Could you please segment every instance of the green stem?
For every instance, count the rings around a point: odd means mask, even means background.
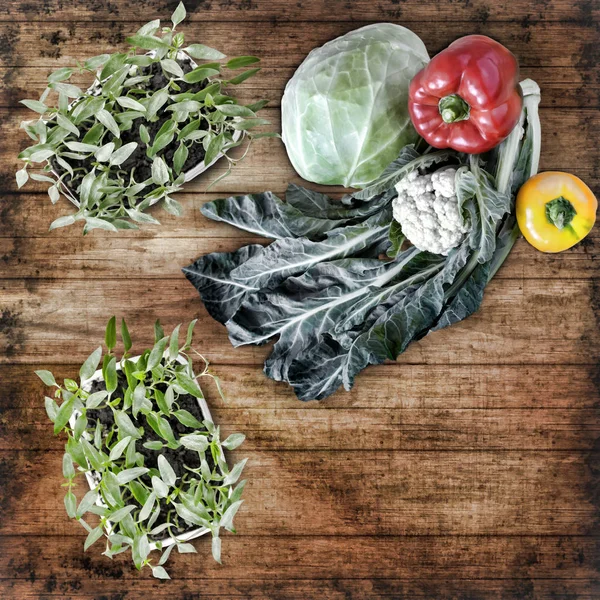
[[[443,97],[439,102],[438,107],[441,117],[446,124],[468,119],[470,112],[470,105],[457,94],[453,94]]]
[[[545,206],[545,211],[548,221],[560,230],[570,227],[571,222],[577,213],[572,203],[567,199],[562,196],[560,196],[548,202]]]

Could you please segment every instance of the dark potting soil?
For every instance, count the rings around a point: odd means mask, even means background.
[[[171,118],[173,112],[166,110],[168,103],[157,112],[158,119],[153,122],[148,122],[141,118],[134,120],[131,129],[121,132],[122,146],[131,142],[135,142],[139,145],[129,158],[121,165],[121,169],[128,173],[134,171],[135,182],[140,183],[151,178],[152,159],[146,156],[146,146],[142,141],[139,134],[139,125],[144,124],[149,131],[151,143],[164,123]],[[159,63],[152,63],[149,67],[139,68],[139,74],[153,76],[146,83],[140,84],[136,88],[155,90],[164,88],[169,80],[165,76]],[[63,179],[64,184],[77,196],[77,190],[82,176],[91,170],[94,159],[90,157],[83,160],[68,159],[73,168],[84,168],[76,174],[74,182],[68,173]],[[205,151],[201,141],[197,141],[188,146],[188,157],[181,171],[185,172],[195,167],[204,159]],[[200,82],[191,84],[180,80],[177,84],[181,89],[176,93],[197,93],[210,83],[207,79]],[[174,140],[158,153],[171,167],[175,151],[180,145],[175,136]],[[82,139],[90,128],[95,124],[95,120],[90,120],[79,126]],[[177,60],[185,74],[193,69],[191,63],[187,60]],[[53,159],[51,159],[52,168],[59,176],[64,174],[65,170]],[[150,185],[143,189],[144,195],[152,191],[156,186]],[[107,143],[115,138],[108,131],[108,135],[102,142]],[[204,121],[200,124],[200,129],[207,128]]]
[[[158,458],[161,454],[166,458],[179,479],[184,473],[191,474],[183,467],[198,468],[200,464],[198,453],[182,446],[176,449],[172,449],[165,446],[159,450],[153,450],[143,447],[143,443],[151,441],[163,441],[148,424],[143,414],[139,412],[136,419],[133,414],[127,413],[136,427],[144,427],[143,439],[138,440],[135,450],[144,456],[144,466],[151,469],[158,469]],[[87,411],[88,425],[93,431],[96,425],[96,421],[100,421],[105,432],[113,426],[114,422],[113,411],[107,407],[102,409],[92,409]],[[190,395],[180,395],[177,399],[177,404],[180,408],[188,411],[201,422],[205,420],[196,398]],[[161,507],[161,512],[153,527],[156,527],[167,521],[168,512],[175,514],[173,505],[167,505],[164,499],[157,499]],[[167,418],[176,438],[190,432],[190,428],[182,424],[174,417]],[[127,384],[125,375],[118,370],[118,386],[112,397],[123,397]],[[106,390],[105,381],[94,381],[91,385],[90,393]],[[153,540],[160,540],[169,537],[169,532],[165,530],[154,536],[149,536]],[[211,453],[207,451],[206,458],[210,468],[214,470],[214,464]],[[151,486],[151,477],[147,474],[140,478],[146,485]],[[186,526],[178,529],[173,527],[173,532],[182,533],[192,528]],[[125,499],[128,503],[139,504],[135,497]],[[159,386],[160,391],[166,392],[166,386]]]

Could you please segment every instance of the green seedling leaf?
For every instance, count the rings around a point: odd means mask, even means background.
[[[126,469],[117,474],[117,480],[120,485],[124,485],[129,482],[134,480],[149,472],[149,469],[144,467],[136,467],[134,468]]]
[[[136,508],[135,505],[129,505],[124,507],[117,510],[108,516],[111,523],[118,523],[126,517]]]
[[[139,439],[141,437],[140,434],[128,415],[123,411],[115,411],[115,421],[117,425],[124,435],[129,436],[135,439]]]
[[[162,68],[168,73],[172,74],[179,78],[183,78],[184,73],[181,67],[175,60],[171,59],[163,59],[160,63]]]
[[[50,421],[54,422],[56,418],[59,408],[56,402],[53,398],[46,396],[45,399],[45,406],[46,412],[50,420]]]
[[[200,399],[204,398],[203,394],[198,384],[190,377],[186,373],[178,372],[176,376],[176,380],[180,387],[193,396]]]
[[[143,446],[148,449],[157,451],[161,450],[164,446],[165,445],[161,442],[156,440],[157,441],[149,441],[144,443]]]
[[[19,189],[28,181],[29,177],[26,167],[23,167],[23,168],[16,172],[16,179],[17,185]]]
[[[146,388],[143,381],[139,381],[133,392],[132,397],[132,412],[135,418],[138,414],[141,411],[145,404],[146,398]]]
[[[169,492],[168,486],[157,476],[153,476],[151,482],[152,480],[152,486],[155,493],[158,498],[165,498],[168,496]]]
[[[212,554],[214,559],[217,563],[221,564],[221,539],[217,536],[213,535],[212,542]]]
[[[203,65],[185,74],[183,79],[188,83],[197,83],[202,81],[206,79],[220,74],[220,70],[218,68],[210,67]]]
[[[196,429],[200,429],[203,427],[201,422],[188,411],[183,409],[179,409],[173,413],[178,420],[183,424],[189,427]]]
[[[161,89],[154,93],[151,97],[149,102],[148,102],[146,114],[146,119],[150,121],[155,117],[158,111],[166,104],[169,99],[169,93],[167,89]]]
[[[186,18],[186,10],[184,5],[181,1],[175,10],[172,15],[171,18],[174,28]]]
[[[63,67],[51,73],[48,77],[48,82],[53,83],[68,80],[73,73],[72,69],[67,67]]]
[[[95,115],[97,120],[112,133],[115,137],[120,138],[120,130],[118,125],[111,113],[105,109],[101,109]]]
[[[122,164],[133,154],[137,147],[137,142],[131,142],[126,144],[115,151],[112,155],[110,159],[110,165],[120,166]]]
[[[86,60],[84,64],[84,67],[89,70],[95,70],[104,65],[111,57],[107,54],[97,55]]]
[[[64,503],[67,514],[70,518],[76,518],[77,501],[75,496],[72,491],[68,491],[64,499]]]
[[[95,157],[98,162],[107,162],[110,158],[114,152],[115,146],[114,142],[109,142],[98,149],[95,153]]]
[[[109,320],[105,332],[105,344],[109,352],[116,347],[116,317],[112,316]]]
[[[147,490],[144,485],[139,482],[134,480],[134,481],[129,482],[128,486],[132,493],[135,498],[139,503],[142,507],[144,505],[150,493]]]
[[[74,436],[76,440],[79,440],[82,435],[85,431],[87,427],[88,423],[86,416],[82,413],[76,420],[75,425],[73,429]]]
[[[110,451],[109,458],[111,461],[115,461],[119,459],[127,447],[132,438],[131,436],[126,436],[117,443]]]
[[[148,496],[142,507],[142,508],[138,517],[138,522],[142,522],[146,520],[150,515],[154,506],[157,497],[155,492],[151,492]]]
[[[64,385],[67,390],[73,393],[77,391],[78,391],[79,387],[77,383],[73,380],[68,378],[64,378]]]
[[[152,175],[152,179],[155,184],[161,186],[167,183],[170,177],[169,172],[167,166],[165,162],[161,157],[158,156],[153,159],[151,171]]]
[[[66,216],[60,217],[53,221],[50,226],[49,231],[75,223],[75,218],[71,214]]]
[[[48,194],[53,205],[57,203],[60,197],[60,193],[56,185],[52,185],[52,186],[48,188]]]
[[[98,490],[94,489],[87,492],[84,496],[77,509],[77,518],[82,516],[89,511],[92,506],[94,506],[98,498]]]
[[[245,71],[229,80],[228,83],[235,85],[239,84],[243,82],[254,75],[262,69],[259,68],[256,68]]]
[[[58,125],[67,131],[73,134],[77,137],[81,136],[78,128],[66,117],[62,113],[57,113],[56,117]]]
[[[78,87],[74,85],[63,83],[50,83],[49,87],[59,93],[64,95],[68,98],[76,99],[83,95],[82,90]]]
[[[185,144],[181,142],[178,148],[175,152],[173,160],[173,167],[176,174],[180,174],[188,157],[188,150]]]
[[[85,541],[84,546],[84,551],[85,551],[103,536],[103,530],[101,526],[98,526],[91,531],[88,535]]]
[[[81,367],[79,373],[80,378],[82,382],[92,377],[97,369],[101,359],[102,355],[102,349],[103,348],[99,347],[92,352]]]
[[[160,19],[156,19],[142,26],[136,33],[139,35],[153,35],[157,32],[160,27]]]
[[[223,104],[219,105],[214,106],[218,111],[227,116],[235,117],[239,117],[250,118],[256,117],[255,113],[247,107],[235,104]]]
[[[63,454],[62,468],[63,476],[67,479],[72,479],[75,475],[75,471],[72,458],[68,453]]]
[[[251,119],[244,119],[240,121],[233,123],[233,128],[237,130],[243,131],[247,131],[262,125],[269,125],[270,121],[264,119],[258,118],[253,118]]]
[[[202,60],[219,60],[225,58],[226,55],[217,50],[207,46],[200,44],[193,44],[183,49],[189,56],[195,59]]]
[[[81,142],[69,141],[64,143],[68,148],[76,152],[80,152],[85,154],[94,153],[100,148],[93,144]]]
[[[225,67],[232,70],[241,68],[260,62],[259,58],[255,56],[242,56],[231,59],[227,62]]]
[[[161,39],[152,35],[143,35],[137,34],[127,38],[126,41],[133,46],[143,49],[148,50],[160,50],[169,46]]]
[[[240,446],[245,440],[245,435],[237,433],[230,435],[226,440],[222,442],[222,446],[229,450],[233,450]]]
[[[131,338],[128,330],[127,325],[124,319],[122,319],[121,324],[121,336],[123,341],[124,347],[125,352],[129,352],[132,346]]]
[[[166,570],[161,566],[156,566],[152,567],[152,573],[155,578],[160,579],[171,579]]]
[[[176,473],[175,472],[163,454],[158,457],[158,466],[161,478],[167,485],[173,487],[177,479]]]
[[[97,392],[90,394],[85,402],[86,408],[91,409],[97,408],[108,396],[108,392],[106,390],[102,390]]]
[[[21,100],[20,103],[24,105],[31,110],[40,114],[45,114],[48,108],[44,103],[36,100]]]
[[[187,331],[186,340],[185,344],[184,349],[189,349],[191,346],[193,338],[193,334],[194,328],[197,322],[196,318],[189,323]]]
[[[161,556],[158,565],[163,565],[168,559],[172,551],[176,544],[167,547]]]
[[[236,464],[229,474],[228,473],[223,481],[223,485],[227,486],[235,484],[239,478],[243,470],[248,459],[244,459]]]
[[[145,113],[147,108],[144,105],[130,97],[123,96],[116,98],[116,102],[121,106],[128,109],[135,111]]]
[[[227,509],[223,515],[220,520],[219,525],[224,528],[231,531],[233,528],[233,519],[240,507],[244,500],[239,500],[232,503]]]
[[[156,366],[160,364],[168,342],[169,342],[169,337],[164,337],[157,342],[156,342],[148,358],[148,361],[146,367],[147,371],[153,370]]]
[[[50,371],[46,370],[36,370],[35,373],[42,381],[45,385],[50,386],[54,386],[58,387],[58,386],[53,375]]]
[[[118,383],[116,368],[116,360],[114,356],[108,362],[104,371],[104,377],[106,388],[106,390],[110,393],[116,390]]]
[[[57,434],[63,429],[68,422],[74,410],[75,396],[71,396],[68,400],[65,400],[59,408],[54,421],[54,433]]]
[[[181,436],[179,440],[182,445],[187,448],[199,452],[205,452],[209,445],[209,441],[207,436],[196,434],[191,434],[189,435]]]

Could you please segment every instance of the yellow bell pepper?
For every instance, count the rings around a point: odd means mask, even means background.
[[[550,171],[537,174],[529,179],[519,190],[516,201],[516,214],[519,227],[527,241],[538,250],[550,253],[560,252],[571,247],[583,239],[591,230],[596,220],[597,200],[590,188],[580,179],[572,174],[555,171]]]

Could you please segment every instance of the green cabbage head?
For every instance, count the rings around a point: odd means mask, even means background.
[[[417,135],[412,126],[407,108],[409,83],[416,73],[430,61],[425,45],[417,35],[405,27],[388,23],[381,23],[366,26],[346,34],[311,51],[287,84],[282,100],[282,136],[289,157],[296,171],[306,180],[321,184],[363,187],[381,175],[387,165],[397,157],[401,148],[417,139]]]

